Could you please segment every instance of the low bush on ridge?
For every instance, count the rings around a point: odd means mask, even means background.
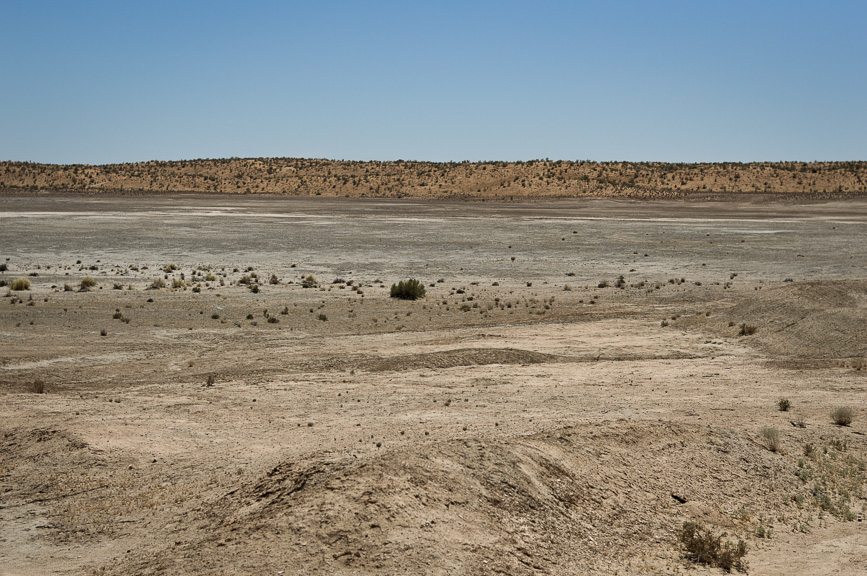
[[[392,284],[390,291],[390,297],[406,300],[415,300],[425,296],[426,291],[423,283],[418,280],[412,278],[405,281],[400,281],[396,284]]]

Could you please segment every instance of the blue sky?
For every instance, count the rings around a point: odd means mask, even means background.
[[[706,161],[867,160],[867,1],[583,2],[246,2],[49,2],[8,0],[0,6],[0,159],[60,163],[102,163],[223,157],[282,156],[366,160],[527,160],[532,158],[692,162]]]

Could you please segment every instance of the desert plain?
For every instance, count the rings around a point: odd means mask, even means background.
[[[867,573],[866,479],[867,475],[867,202],[859,200],[766,203],[581,199],[516,203],[310,198],[9,193],[0,197],[0,431],[0,574],[341,574],[718,574],[722,569],[694,562],[678,540],[683,522],[695,522],[728,540],[745,542],[750,575]],[[416,301],[390,298],[390,285],[411,278],[423,281],[427,294]],[[841,407],[852,412],[849,425],[837,425],[830,414]],[[10,289],[22,277],[30,288]]]

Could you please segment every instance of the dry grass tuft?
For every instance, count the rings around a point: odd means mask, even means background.
[[[21,291],[30,290],[31,285],[30,281],[26,278],[21,277],[13,280],[10,285],[10,289],[16,291]]]
[[[851,407],[838,407],[831,412],[832,421],[839,426],[849,426],[853,420],[854,415]]]
[[[779,431],[773,428],[766,427],[761,430],[761,437],[767,449],[775,453],[779,452],[781,447],[781,441]]]
[[[727,541],[723,542],[721,536],[715,536],[710,529],[704,528],[693,522],[685,522],[679,536],[679,541],[684,547],[688,556],[696,562],[710,566],[717,566],[730,572],[733,568],[746,573],[748,563],[742,558],[746,555],[747,549],[744,540],[738,540],[737,545]]]

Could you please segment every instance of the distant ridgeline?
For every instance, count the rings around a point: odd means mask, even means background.
[[[55,165],[24,162],[0,162],[0,190],[100,193],[201,193],[344,197],[513,200],[535,198],[608,197],[657,199],[674,198],[718,198],[735,197],[832,199],[867,196],[867,162],[834,162],[722,163],[688,164],[535,160],[523,162],[455,162],[441,163],[410,161],[368,162],[283,158],[231,158],[101,165]]]

